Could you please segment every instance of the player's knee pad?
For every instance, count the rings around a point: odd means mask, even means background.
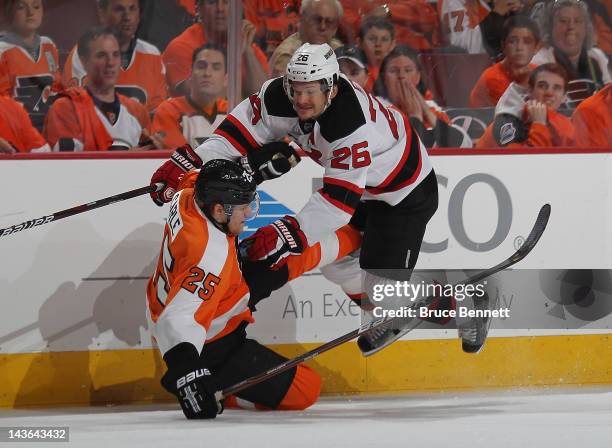
[[[319,398],[321,387],[321,380],[319,375],[312,369],[304,365],[298,365],[293,381],[287,393],[277,408],[279,410],[303,410],[313,405]]]

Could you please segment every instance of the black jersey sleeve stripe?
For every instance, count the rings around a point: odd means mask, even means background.
[[[359,203],[363,190],[362,188],[348,182],[330,178],[324,178],[324,185],[321,191],[322,196],[326,198],[330,202],[337,207],[350,214],[354,214],[356,208]]]
[[[228,140],[241,154],[246,155],[259,147],[253,138],[244,127],[232,115],[228,115],[222,122],[214,132],[216,134],[222,136]]]

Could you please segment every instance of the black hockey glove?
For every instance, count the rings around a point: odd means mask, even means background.
[[[258,184],[266,180],[273,179],[281,176],[297,165],[301,159],[292,146],[281,141],[265,144],[259,149],[252,152],[246,156],[241,157],[240,162],[243,168],[253,176]]]
[[[167,391],[176,396],[187,419],[212,419],[223,412],[223,404],[214,397],[217,390],[216,383],[209,370],[203,366],[196,348],[192,344],[184,342],[174,347],[163,356],[169,369],[161,380],[161,384]]]

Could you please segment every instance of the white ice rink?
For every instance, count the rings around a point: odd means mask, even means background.
[[[364,447],[383,447],[508,448],[512,447],[529,448],[608,448],[612,446],[612,388],[564,389],[557,388],[548,390],[540,389],[528,391],[499,391],[483,393],[455,393],[393,396],[325,398],[306,412],[268,412],[228,410],[214,421],[186,421],[177,406],[161,405],[41,410],[8,410],[0,412],[0,426],[70,426],[70,443],[55,443],[50,446],[157,448],[173,447],[248,448],[273,447],[291,448]],[[0,443],[0,447],[48,446],[46,443]]]

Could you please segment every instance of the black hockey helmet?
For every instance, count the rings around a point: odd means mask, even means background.
[[[259,206],[258,196],[256,190],[256,183],[252,176],[237,163],[223,159],[215,159],[208,162],[201,168],[195,184],[195,199],[205,213],[209,213],[210,206],[217,204],[223,205],[227,216],[231,217],[234,205],[251,204],[251,219],[256,216]]]

